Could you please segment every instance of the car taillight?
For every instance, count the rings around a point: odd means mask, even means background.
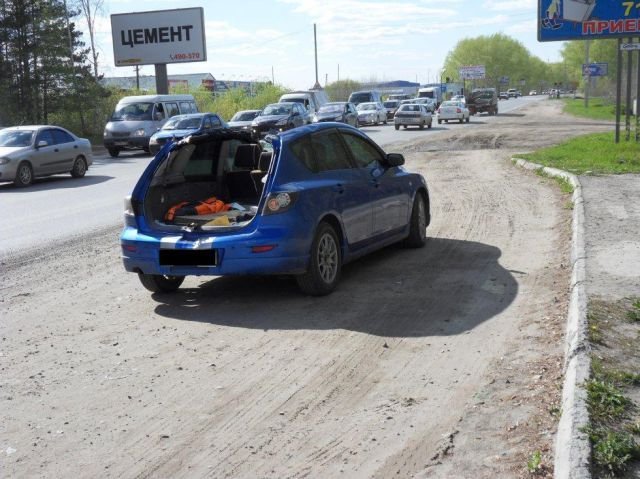
[[[457,113],[461,113],[462,112],[460,108],[457,108]]]
[[[265,215],[277,214],[285,212],[290,209],[297,199],[299,193],[295,192],[281,192],[270,194],[267,199],[262,213]]]
[[[124,202],[124,222],[125,226],[136,227],[135,212],[134,207],[134,203],[130,195],[125,197]]]

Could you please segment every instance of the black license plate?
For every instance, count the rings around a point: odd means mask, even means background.
[[[167,266],[216,266],[218,257],[217,250],[213,249],[203,250],[184,250],[170,249],[168,250],[160,250],[159,259],[160,265]]]

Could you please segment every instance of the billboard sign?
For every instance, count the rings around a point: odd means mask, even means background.
[[[499,83],[502,85],[508,85],[510,82],[510,78],[507,76],[502,76],[501,78],[500,76]]]
[[[111,14],[111,23],[115,66],[124,66],[206,61],[206,48],[203,7],[118,14]]]
[[[475,65],[473,66],[464,66],[459,68],[459,75],[461,79],[466,80],[485,79],[485,65]]]
[[[640,3],[636,1],[590,0],[538,0],[538,40],[542,42],[549,41],[580,40],[624,37],[637,36],[640,32]]]
[[[592,63],[590,64],[583,64],[582,66],[583,76],[587,77],[608,76],[608,63]]]

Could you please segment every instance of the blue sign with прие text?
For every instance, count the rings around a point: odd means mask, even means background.
[[[631,1],[623,0],[538,0],[538,40],[542,42],[549,41],[579,40],[611,38],[636,36],[640,34],[640,0]]]

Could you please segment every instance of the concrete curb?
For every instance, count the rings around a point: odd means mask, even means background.
[[[561,412],[555,446],[554,477],[558,479],[590,479],[591,449],[588,435],[582,431],[589,423],[585,390],[582,386],[590,375],[590,349],[588,341],[587,298],[585,287],[585,265],[586,259],[584,233],[585,218],[581,184],[576,176],[561,170],[546,167],[520,159],[512,158],[517,165],[527,170],[540,170],[549,176],[563,178],[573,186],[574,190],[572,198],[573,204],[571,259],[572,268],[570,301],[566,324],[564,377]]]

